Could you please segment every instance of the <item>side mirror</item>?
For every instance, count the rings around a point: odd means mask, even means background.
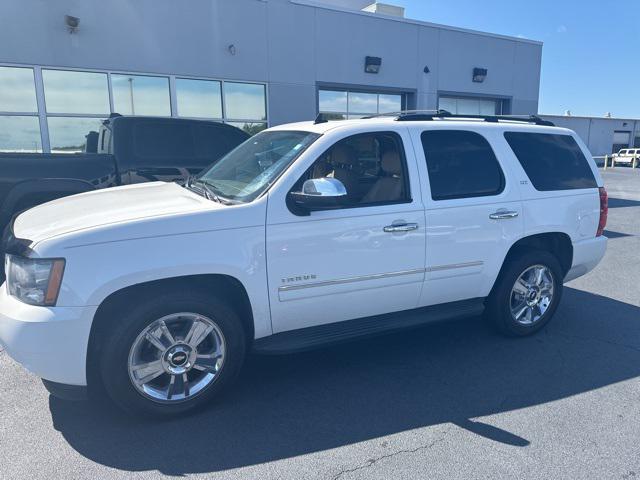
[[[289,192],[289,200],[299,209],[307,211],[336,208],[343,204],[347,197],[347,192],[343,183],[338,179],[328,177],[306,180],[303,185],[301,192]]]

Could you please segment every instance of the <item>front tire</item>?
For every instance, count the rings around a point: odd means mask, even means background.
[[[530,250],[520,252],[513,256],[504,267],[487,301],[485,314],[488,320],[502,333],[508,336],[527,336],[535,333],[544,327],[552,318],[559,304],[562,294],[563,286],[562,281],[564,276],[558,259],[549,252],[538,250]]]
[[[218,396],[239,373],[245,356],[246,338],[241,322],[236,313],[228,304],[212,295],[198,292],[179,292],[173,293],[159,292],[154,297],[131,299],[131,303],[139,303],[116,320],[105,341],[100,358],[100,372],[106,392],[117,405],[132,414],[155,417],[172,416],[194,410],[208,403]]]

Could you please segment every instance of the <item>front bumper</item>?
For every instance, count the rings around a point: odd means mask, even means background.
[[[587,273],[597,266],[604,256],[606,250],[608,239],[604,236],[600,236],[573,243],[573,260],[571,269],[567,273],[564,280],[566,282],[575,279]]]
[[[91,324],[98,307],[39,307],[25,304],[8,295],[6,285],[0,285],[0,344],[12,358],[36,375],[48,381],[69,385],[86,386],[86,357]]]

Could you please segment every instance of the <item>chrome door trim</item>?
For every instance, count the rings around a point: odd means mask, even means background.
[[[474,261],[470,262],[453,264],[441,265],[430,267],[426,270],[430,272],[443,271],[441,270],[455,269],[468,267],[479,266],[483,265],[485,263],[482,261]]]
[[[416,274],[469,267],[484,265],[484,261],[473,261],[464,263],[441,265],[425,268],[406,270],[394,272],[383,273],[349,277],[345,278],[315,282],[292,285],[284,285],[278,287],[278,291],[282,292],[298,290],[317,287],[330,286],[365,281],[396,277],[400,276]]]
[[[285,285],[278,288],[279,292],[291,291],[309,288],[337,285],[372,280],[402,276],[407,275],[425,273],[426,269],[421,267],[420,269],[416,269],[393,272],[366,275],[350,277],[339,279],[293,285]]]

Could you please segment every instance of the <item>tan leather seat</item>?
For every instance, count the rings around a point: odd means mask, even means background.
[[[397,151],[388,151],[383,154],[381,161],[381,169],[384,175],[380,177],[363,198],[361,203],[373,203],[397,201],[401,199],[403,191],[402,166],[400,157]]]
[[[359,188],[359,179],[360,175],[357,170],[357,158],[353,151],[348,145],[342,144],[338,144],[331,150],[331,163],[334,169],[334,177],[342,182],[346,189],[348,198],[352,198],[358,194]]]

